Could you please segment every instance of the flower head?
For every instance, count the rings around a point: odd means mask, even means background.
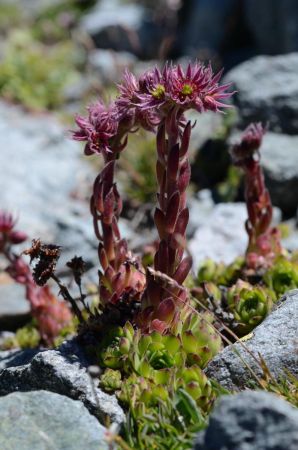
[[[266,128],[260,123],[251,123],[245,130],[242,135],[240,142],[236,143],[232,148],[230,153],[236,165],[242,164],[242,162],[255,156],[256,153],[259,149],[262,143],[263,137],[266,132]]]
[[[118,116],[121,124],[125,123],[130,130],[135,127],[141,126],[143,128],[148,131],[154,131],[160,120],[156,110],[147,108],[141,108],[139,107],[141,92],[146,88],[144,87],[145,81],[141,79],[137,80],[135,76],[130,72],[126,70],[123,77],[122,83],[118,86],[120,93],[115,103],[118,111]],[[142,84],[143,88],[140,88]]]
[[[174,67],[171,72],[169,93],[171,100],[184,109],[195,109],[199,112],[207,110],[218,111],[222,108],[230,106],[222,102],[223,99],[226,99],[232,96],[233,92],[225,92],[230,86],[230,84],[219,85],[219,81],[223,72],[221,71],[214,76],[211,66],[205,66],[198,62],[192,64],[190,63],[185,71],[182,69],[181,65]]]
[[[108,108],[99,100],[97,103],[88,107],[88,117],[77,116],[75,120],[79,128],[79,130],[73,132],[73,139],[79,141],[86,141],[85,152],[86,155],[105,153],[111,152],[110,145],[110,139],[116,135],[118,127],[117,111],[113,105]]]

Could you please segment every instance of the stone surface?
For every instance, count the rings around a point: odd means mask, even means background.
[[[265,174],[267,187],[269,189],[273,204],[279,207],[285,214],[294,216],[298,205],[298,150],[298,136],[290,136],[269,132],[265,135],[261,149],[262,160],[262,164]]]
[[[29,303],[25,299],[25,295],[24,286],[22,286],[12,282],[6,283],[0,281],[0,330],[12,330],[25,324],[30,318],[30,310]]]
[[[261,163],[264,170],[266,185],[269,190],[273,204],[282,210],[285,215],[293,217],[296,213],[298,205],[298,200],[297,196],[298,188],[298,136],[289,135],[271,132],[268,131],[264,136],[261,148]],[[233,145],[235,142],[239,141],[241,133],[236,130],[229,139],[229,145]]]
[[[31,450],[80,450],[84,448],[90,450],[101,450],[108,449],[108,445],[105,441],[104,434],[106,430],[103,426],[98,423],[95,417],[91,415],[81,402],[72,400],[64,396],[41,390],[32,392],[22,393],[15,392],[4,397],[0,398],[0,446],[1,450],[10,450],[14,449]]]
[[[70,140],[64,128],[50,115],[32,115],[23,112],[20,108],[0,102],[0,208],[9,210],[19,216],[18,229],[25,230],[30,239],[39,237],[49,243],[55,243],[63,246],[62,263],[76,254],[81,255],[90,264],[97,260],[96,250],[88,204],[84,199],[84,195],[90,192],[91,186],[94,176],[92,168],[81,156],[81,146]]]
[[[195,445],[194,450],[296,450],[298,447],[298,410],[285,401],[271,393],[252,391],[246,391],[239,394],[231,396],[222,396],[211,415],[207,429],[199,434]]]
[[[190,224],[193,229],[197,223],[197,228],[192,239],[189,242],[189,250],[193,257],[193,270],[196,272],[200,264],[209,257],[217,262],[223,262],[227,264],[233,262],[236,257],[243,255],[246,249],[248,238],[244,226],[245,221],[247,217],[246,205],[243,203],[221,203],[216,205],[211,209],[207,202],[205,204],[194,202],[191,205],[190,218],[191,216]],[[281,214],[279,208],[274,208],[274,222],[277,223],[281,220]]]
[[[245,126],[252,121],[256,121],[269,122],[271,130],[288,134],[298,134],[298,83],[297,79],[298,65],[298,52],[286,55],[278,56],[261,56],[255,57],[241,64],[230,71],[224,80],[233,82],[234,88],[238,91],[233,97],[234,104],[239,108],[241,121],[241,125]]]
[[[298,337],[297,333],[298,313],[298,290],[293,290],[286,294],[260,325],[255,328],[250,338],[242,343],[237,343],[227,347],[210,362],[206,370],[207,375],[217,380],[221,385],[230,390],[235,390],[248,386],[251,381],[254,381],[250,372],[242,361],[243,359],[257,375],[262,375],[261,367],[251,355],[250,351],[256,359],[260,353],[273,376],[277,377],[284,374],[285,369],[298,376],[298,364],[297,349]]]
[[[91,36],[95,44],[99,48],[108,48],[119,51],[130,51],[137,54],[139,50],[139,42],[137,32],[141,25],[144,12],[143,6],[131,3],[129,4],[123,4],[118,0],[102,0],[95,5],[82,19],[80,23],[80,27]]]
[[[2,352],[2,359],[0,354],[0,396],[17,391],[30,391],[43,389],[63,395],[73,399],[82,401],[87,409],[104,424],[107,417],[109,417],[111,421],[119,424],[124,421],[124,414],[115,397],[107,394],[100,390],[97,386],[98,382],[92,381],[87,371],[90,362],[78,344],[74,341],[66,342],[57,349],[41,351],[36,354],[32,354],[20,352]]]
[[[132,69],[136,59],[134,55],[128,52],[117,52],[110,50],[99,49],[95,49],[90,52],[88,56],[90,68],[99,75],[102,82],[107,83],[118,83],[121,81],[122,75],[125,69]]]

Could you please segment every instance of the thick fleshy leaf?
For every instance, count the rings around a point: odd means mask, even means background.
[[[180,339],[176,336],[173,335],[163,336],[163,340],[165,347],[169,353],[170,352],[173,355],[175,355],[177,351],[181,348],[181,344]]]
[[[157,270],[163,273],[167,273],[168,269],[168,263],[169,259],[168,252],[168,248],[167,244],[165,240],[161,240],[159,247],[154,259],[155,265],[154,263],[156,270]],[[158,284],[158,279],[157,282]]]
[[[188,160],[185,160],[181,166],[178,179],[178,186],[180,193],[184,192],[188,186],[190,181],[191,175],[191,168],[190,164]]]
[[[179,145],[177,144],[175,145],[174,145],[170,151],[168,158],[168,175],[170,179],[175,180],[176,180],[178,172],[179,164]]]
[[[166,385],[169,382],[171,373],[169,369],[167,368],[163,368],[165,369],[155,370],[154,370],[153,374],[153,378],[155,383],[158,384]]]
[[[105,251],[102,245],[103,244],[99,245],[98,252],[100,263],[104,271],[106,270],[109,264],[109,262]]]
[[[160,239],[164,239],[166,236],[166,221],[165,216],[162,211],[158,208],[155,209],[154,217],[154,221],[156,225],[159,235]]]
[[[177,282],[178,284],[182,284],[186,278],[192,266],[192,258],[191,256],[187,256],[181,261],[173,277]]]
[[[159,128],[157,134],[156,140],[157,148],[158,159],[162,162],[164,162],[164,158],[166,149],[165,130],[165,127],[163,123]]]
[[[154,331],[158,331],[158,332],[162,333],[166,330],[168,326],[167,323],[164,322],[159,320],[160,319],[155,319],[151,322],[150,327],[150,329]]]
[[[187,331],[183,333],[182,334],[182,342],[184,350],[188,353],[197,353],[197,352],[198,347],[197,340],[191,331]]]
[[[104,200],[104,208],[102,216],[102,221],[106,224],[110,224],[112,223],[113,215],[114,211],[115,199],[114,193],[112,187],[111,189],[106,196]]]
[[[179,210],[180,202],[180,195],[179,191],[175,191],[169,200],[165,219],[165,228],[168,233],[172,233],[174,231],[176,223]]]
[[[159,161],[157,161],[156,166],[156,172],[157,180],[160,187],[163,183],[165,174],[165,169],[163,164]]]
[[[173,318],[175,313],[175,304],[172,298],[170,297],[163,300],[158,307],[156,313],[157,318],[162,321],[169,323]]]
[[[189,145],[191,133],[191,123],[189,120],[184,130],[181,141],[180,152],[180,156],[181,158],[186,155]]]
[[[179,213],[175,228],[174,233],[175,234],[179,234],[183,236],[185,235],[186,228],[189,220],[189,212],[188,208],[185,208]]]

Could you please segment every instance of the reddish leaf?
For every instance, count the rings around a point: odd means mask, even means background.
[[[165,219],[166,230],[168,233],[172,233],[174,231],[176,223],[179,210],[180,202],[180,196],[179,191],[175,191],[169,200]]]
[[[182,284],[186,278],[192,266],[192,258],[189,256],[188,256],[184,258],[179,265],[173,277],[177,282],[177,283]]]
[[[165,299],[159,304],[159,305],[155,314],[158,319],[165,322],[170,323],[174,316],[176,307],[174,302],[172,298],[170,297]]]
[[[165,217],[162,211],[158,208],[155,209],[154,217],[154,221],[158,231],[160,239],[164,239],[166,236],[166,228],[165,223],[166,225],[165,218]]]
[[[185,160],[181,166],[179,175],[178,180],[178,188],[180,192],[180,193],[184,192],[189,184],[191,175],[191,168],[188,160]]]
[[[180,145],[176,144],[171,148],[168,158],[168,175],[170,179],[175,180],[176,180],[178,172],[179,166],[179,146]]]
[[[189,120],[184,130],[181,140],[180,152],[180,156],[181,158],[186,155],[186,154],[188,150],[191,133],[191,123]]]

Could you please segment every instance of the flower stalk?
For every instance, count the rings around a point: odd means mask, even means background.
[[[253,270],[264,269],[271,266],[274,260],[282,251],[280,240],[280,234],[279,230],[271,225],[273,213],[273,209],[269,192],[266,188],[265,184],[263,171],[260,162],[260,149],[265,130],[260,123],[254,123],[249,125],[242,135],[241,141],[232,147],[231,154],[233,161],[235,165],[241,167],[245,174],[245,198],[248,214],[248,218],[245,224],[249,239],[248,246],[246,252],[246,264],[248,268]]]

